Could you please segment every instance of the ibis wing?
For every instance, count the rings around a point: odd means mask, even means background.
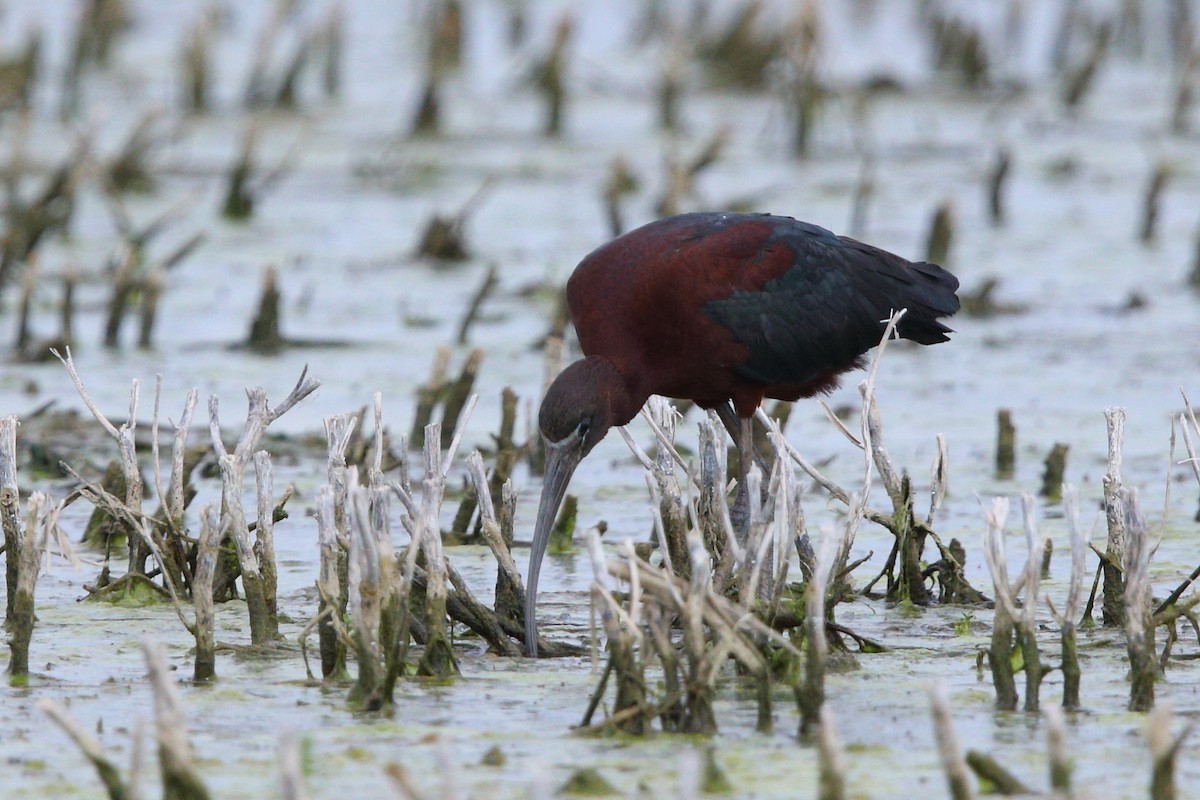
[[[938,265],[913,262],[846,237],[837,237],[821,228],[799,225],[777,238],[795,254],[791,267],[756,291],[739,291],[705,305],[706,313],[733,333],[749,350],[749,358],[734,368],[744,378],[770,384],[804,383],[831,370],[847,369],[863,353],[878,343],[890,314],[902,308],[909,309],[898,329],[900,336],[925,344],[947,341],[950,329],[937,320],[958,310],[957,279]]]

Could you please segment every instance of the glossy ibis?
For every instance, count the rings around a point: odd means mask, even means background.
[[[935,264],[911,262],[888,252],[792,218],[762,214],[696,213],[662,219],[620,236],[587,256],[574,271],[565,291],[584,358],[566,367],[549,388],[540,408],[539,425],[546,444],[546,464],[528,571],[525,610],[527,651],[536,657],[536,597],[540,567],[554,520],[575,467],[613,427],[628,424],[652,394],[693,400],[699,407],[716,410],[738,445],[744,475],[752,454],[749,419],[765,397],[790,401],[833,390],[842,372],[861,366],[864,353],[878,343],[890,314],[905,307],[897,335],[926,345],[946,341],[950,329],[937,320],[958,311],[957,278]]]

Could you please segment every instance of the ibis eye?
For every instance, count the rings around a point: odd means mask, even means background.
[[[590,429],[590,420],[584,418],[578,425],[576,429],[576,435],[581,439],[585,438]]]

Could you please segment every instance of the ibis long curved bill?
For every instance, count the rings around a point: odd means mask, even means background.
[[[527,655],[536,658],[538,654],[537,643],[536,608],[537,590],[541,566],[555,521],[573,473],[583,456],[582,442],[576,439],[557,443],[547,443],[544,479],[531,547],[530,558],[525,590],[525,628]]]

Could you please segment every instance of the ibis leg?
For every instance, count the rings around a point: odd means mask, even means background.
[[[757,462],[761,472],[762,480],[761,489],[765,500],[769,471],[766,465],[756,451],[753,440],[752,419],[743,419],[738,416],[729,402],[716,407],[716,412],[732,438],[739,455],[739,469],[737,494],[730,510],[731,522],[739,539],[744,539],[749,527],[749,498],[746,481],[751,465]]]

